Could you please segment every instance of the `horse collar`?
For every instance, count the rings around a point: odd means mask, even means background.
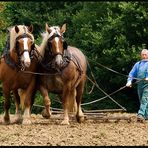
[[[19,71],[19,69],[22,67],[20,65],[15,63],[12,59],[10,55],[10,52],[8,51],[3,54],[4,59],[7,64],[8,65],[13,69],[15,69]]]

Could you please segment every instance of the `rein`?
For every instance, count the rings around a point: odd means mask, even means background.
[[[34,72],[28,71],[19,71],[17,72],[22,72],[26,74],[30,74],[39,75],[45,76],[54,75],[58,75],[62,73],[58,72],[53,74],[45,73]]]

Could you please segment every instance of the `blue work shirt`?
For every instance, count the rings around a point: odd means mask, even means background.
[[[144,59],[144,60],[139,61],[136,63],[135,64],[130,72],[128,76],[127,82],[131,81],[135,78],[141,78],[139,79],[148,78],[148,59]]]

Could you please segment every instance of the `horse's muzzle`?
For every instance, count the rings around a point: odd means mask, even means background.
[[[28,67],[30,66],[31,62],[24,62],[25,67],[29,68]]]
[[[22,54],[22,56],[21,60],[25,67],[29,67],[31,63],[31,61],[28,50],[24,50],[26,51]]]
[[[62,55],[61,54],[57,54],[59,55],[56,55],[55,60],[55,65],[59,68],[61,68],[63,61]]]

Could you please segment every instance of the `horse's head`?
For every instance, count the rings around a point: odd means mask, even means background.
[[[32,52],[34,49],[34,38],[32,34],[31,34],[33,30],[33,26],[27,27],[23,25],[17,25],[19,26],[15,26],[11,29],[10,38],[13,38],[12,37],[11,35],[13,34],[14,45],[11,49],[11,45],[10,46],[10,50],[11,50],[15,51],[18,57],[19,61],[23,67],[29,67],[31,63],[31,58]],[[10,39],[10,43],[11,43],[11,39]]]
[[[63,59],[64,49],[67,49],[67,43],[64,41],[63,34],[66,30],[66,24],[64,24],[61,28],[57,26],[55,26],[49,27],[47,23],[46,24],[46,34],[48,34],[47,43],[47,45],[50,50],[51,54],[55,59],[55,65],[59,67],[61,67],[62,63],[63,63]]]

